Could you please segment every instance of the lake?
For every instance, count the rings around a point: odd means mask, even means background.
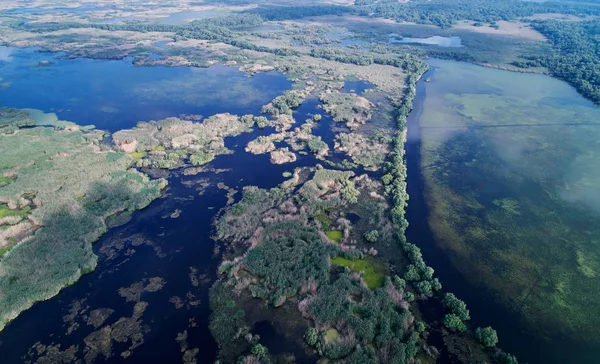
[[[449,37],[437,36],[433,36],[426,38],[421,38],[401,37],[396,34],[389,34],[389,43],[415,44],[428,45],[434,45],[442,47],[451,47],[455,48],[459,47],[463,47],[462,41],[460,37],[454,36]]]
[[[30,49],[20,49],[0,47],[0,83],[6,86],[0,88],[0,105],[21,108],[31,108],[56,113],[59,119],[71,121],[81,125],[92,125],[111,132],[132,127],[139,121],[157,120],[182,114],[197,114],[207,116],[218,113],[227,112],[242,114],[258,114],[262,105],[267,103],[291,85],[284,75],[273,73],[261,73],[251,77],[232,67],[218,66],[207,68],[177,67],[135,67],[129,59],[111,61],[87,59],[63,59],[57,54],[36,52]],[[41,66],[40,61],[50,61],[49,65]]]
[[[433,266],[447,289],[465,300],[478,327],[491,325],[498,330],[500,345],[523,361],[548,363],[593,362],[600,352],[597,331],[600,317],[597,313],[600,306],[600,180],[600,110],[565,83],[543,75],[521,74],[450,61],[430,60],[430,83],[420,82],[414,111],[411,115],[407,148],[410,202],[407,215],[410,225],[407,238],[423,248],[425,260]]]

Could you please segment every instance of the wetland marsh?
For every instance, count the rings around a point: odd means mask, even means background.
[[[600,347],[597,337],[599,296],[600,238],[599,109],[572,88],[541,73],[564,79],[592,101],[597,89],[595,10],[569,4],[515,2],[510,0],[360,1],[353,4],[313,1],[295,4],[277,0],[255,3],[184,0],[131,2],[107,0],[75,0],[66,4],[44,0],[8,0],[0,4],[0,342],[0,357],[7,362],[64,363],[68,362],[299,363],[478,363],[507,364],[528,363],[594,362]],[[527,16],[556,10],[570,15],[568,23]],[[511,73],[472,64],[532,73]],[[435,59],[468,60],[471,64]]]

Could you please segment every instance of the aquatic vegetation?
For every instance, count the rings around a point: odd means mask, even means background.
[[[0,134],[6,134],[11,133],[15,131],[20,127],[37,125],[36,124],[35,120],[32,119],[27,111],[10,107],[2,107],[0,110]]]
[[[511,88],[512,75],[504,72],[442,62],[434,75],[435,82],[428,84],[428,96],[421,121],[423,141],[422,162],[427,190],[427,202],[431,211],[430,225],[440,245],[449,252],[453,262],[462,274],[474,284],[488,288],[499,302],[521,314],[526,320],[530,329],[552,337],[559,331],[581,341],[593,341],[598,316],[592,313],[593,302],[600,302],[597,288],[600,254],[594,241],[598,240],[598,201],[595,197],[600,189],[593,164],[598,161],[598,154],[594,152],[598,136],[597,120],[598,112],[564,84],[546,77],[526,75],[526,89]],[[450,94],[445,87],[464,75],[474,81],[463,84]],[[475,74],[485,72],[486,84],[477,83]],[[428,108],[428,102],[436,103],[437,107]],[[438,113],[446,113],[442,121]]]
[[[326,343],[326,344],[335,342],[336,341],[340,338],[340,334],[339,333],[335,328],[331,328],[331,329],[326,330],[324,334],[324,339]]]
[[[335,230],[331,230],[327,232],[327,236],[328,238],[329,239],[335,243],[340,243],[343,239],[343,232]]]
[[[31,306],[33,302],[50,298],[58,293],[61,288],[78,280],[81,275],[94,269],[98,258],[92,253],[92,245],[106,230],[105,218],[118,212],[143,208],[160,195],[160,191],[167,183],[163,180],[150,181],[148,177],[136,171],[127,169],[131,162],[131,157],[124,153],[100,152],[86,138],[86,134],[81,131],[65,131],[39,127],[28,129],[21,129],[12,134],[0,136],[0,172],[5,173],[9,170],[16,178],[12,183],[0,188],[0,198],[13,216],[19,211],[20,217],[28,217],[1,233],[12,232],[13,241],[12,248],[3,254],[1,261],[0,289],[4,298],[0,304],[0,327]]]

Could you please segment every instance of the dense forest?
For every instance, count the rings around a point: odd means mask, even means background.
[[[363,15],[371,15],[402,21],[407,21],[425,24],[433,24],[447,29],[459,20],[470,20],[482,23],[492,23],[499,20],[510,20],[542,13],[556,13],[576,15],[600,15],[600,7],[591,6],[587,4],[578,4],[554,2],[529,2],[517,0],[414,0],[407,3],[401,3],[395,0],[357,0],[356,4]]]
[[[597,38],[600,33],[600,20],[582,22],[554,21],[541,21],[532,23],[533,27],[546,36],[553,47],[553,53],[547,54],[525,56],[523,61],[514,62],[515,65],[524,68],[544,66],[548,68],[549,72],[554,76],[568,82],[573,86],[583,95],[596,103],[600,103],[600,46]]]

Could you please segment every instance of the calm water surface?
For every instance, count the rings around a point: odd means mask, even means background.
[[[600,110],[579,95],[567,84],[545,76],[513,73],[455,62],[431,60],[430,83],[421,82],[409,126],[409,138],[407,146],[410,203],[408,209],[409,239],[423,248],[425,258],[439,273],[445,288],[466,300],[476,326],[492,325],[498,330],[501,346],[525,362],[540,363],[594,362],[600,353],[597,332],[600,302],[600,244],[600,174],[597,166],[600,162]]]
[[[217,66],[208,68],[174,67],[134,67],[129,59],[112,61],[83,59],[61,59],[58,55],[4,47],[0,47],[0,82],[5,86],[0,88],[0,105],[21,108],[31,108],[56,113],[59,119],[72,121],[82,125],[94,125],[101,129],[112,131],[133,127],[138,121],[157,120],[182,114],[198,114],[206,116],[224,112],[243,114],[258,114],[261,107],[290,86],[285,76],[275,73],[263,73],[250,77],[232,67]],[[49,60],[51,65],[41,66],[40,61]]]
[[[456,36],[448,37],[438,36],[434,36],[426,38],[422,38],[400,37],[396,34],[390,34],[389,43],[396,43],[415,44],[432,45],[436,45],[442,47],[453,47],[451,48],[463,47],[461,38]]]

